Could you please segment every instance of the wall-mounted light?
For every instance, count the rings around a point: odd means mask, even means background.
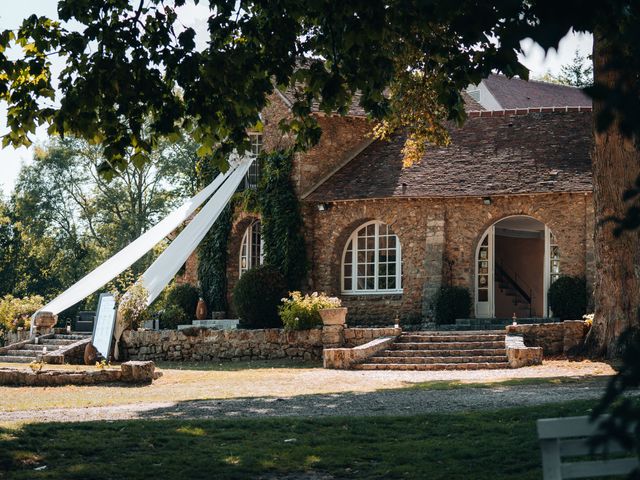
[[[324,211],[328,210],[328,205],[324,203],[320,203],[316,205],[318,206],[317,207],[318,211]]]
[[[492,203],[492,201],[490,197],[484,197],[483,199],[483,203],[486,205],[491,205]]]

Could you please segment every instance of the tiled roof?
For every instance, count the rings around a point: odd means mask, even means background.
[[[364,109],[360,104],[361,94],[360,92],[356,92],[353,96],[352,101],[347,114],[349,116],[356,116],[363,117],[367,115]],[[465,104],[465,109],[468,111],[479,111],[485,109],[481,105],[465,92],[462,92],[462,96]],[[292,87],[288,87],[284,92],[280,91],[286,102],[290,107],[295,101],[295,91]],[[312,105],[312,112],[319,112],[319,105],[317,101],[314,101]]]
[[[538,107],[579,106],[592,106],[592,100],[578,88],[533,80],[527,81],[517,78],[510,79],[503,75],[492,74],[482,81],[503,109]]]
[[[592,144],[591,112],[587,109],[580,111],[547,112],[495,114],[471,116],[462,128],[450,127],[452,143],[449,147],[430,146],[422,160],[408,168],[402,168],[405,135],[397,135],[390,141],[375,141],[335,174],[314,190],[306,199],[310,201],[335,201],[355,199],[402,197],[445,197],[592,191],[590,151]]]

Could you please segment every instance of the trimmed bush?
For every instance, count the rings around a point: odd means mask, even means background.
[[[299,291],[290,292],[290,298],[283,299],[283,303],[279,308],[279,313],[284,325],[285,330],[302,330],[311,329],[322,325],[322,320],[319,311],[325,308],[336,308],[341,306],[340,299],[313,292],[311,295],[307,294],[303,296]]]
[[[30,328],[30,316],[44,306],[44,298],[36,295],[20,299],[8,294],[0,299],[0,330],[9,331],[16,331],[20,326],[26,329]]]
[[[176,329],[178,325],[184,325],[189,323],[194,318],[189,318],[186,314],[182,308],[176,305],[171,305],[163,310],[158,314],[159,324],[160,329]]]
[[[181,308],[188,320],[194,320],[199,297],[199,292],[197,288],[190,284],[174,284],[167,289],[165,297],[165,308],[169,309],[175,306]]]
[[[447,324],[453,324],[457,318],[469,318],[471,307],[471,296],[467,288],[455,286],[446,286],[440,288],[434,298],[433,303],[435,312],[435,321],[438,325]]]
[[[584,278],[568,276],[560,276],[550,287],[548,293],[548,304],[554,316],[564,320],[575,320],[582,319],[586,312],[587,304],[587,295],[586,282]]]
[[[240,320],[240,327],[245,328],[278,328],[283,326],[278,313],[278,307],[282,299],[287,293],[286,283],[282,274],[275,267],[265,265],[251,269],[242,275],[233,291],[233,303]]]

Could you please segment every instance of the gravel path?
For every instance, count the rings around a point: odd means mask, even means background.
[[[147,419],[169,419],[182,418],[186,419],[248,417],[255,418],[289,416],[307,417],[338,416],[411,415],[424,413],[468,411],[523,406],[583,399],[596,399],[600,397],[606,384],[605,380],[595,379],[577,383],[525,385],[512,386],[500,385],[483,388],[458,388],[446,390],[417,389],[386,390],[370,392],[351,392],[283,397],[264,397],[143,403],[98,407],[0,412],[0,423],[19,422],[73,422],[103,420]]]

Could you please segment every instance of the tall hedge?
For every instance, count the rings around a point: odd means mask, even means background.
[[[580,277],[566,276],[560,276],[550,287],[548,293],[548,303],[554,317],[558,317],[562,320],[580,320],[586,312],[587,304],[587,295],[586,280]]]

